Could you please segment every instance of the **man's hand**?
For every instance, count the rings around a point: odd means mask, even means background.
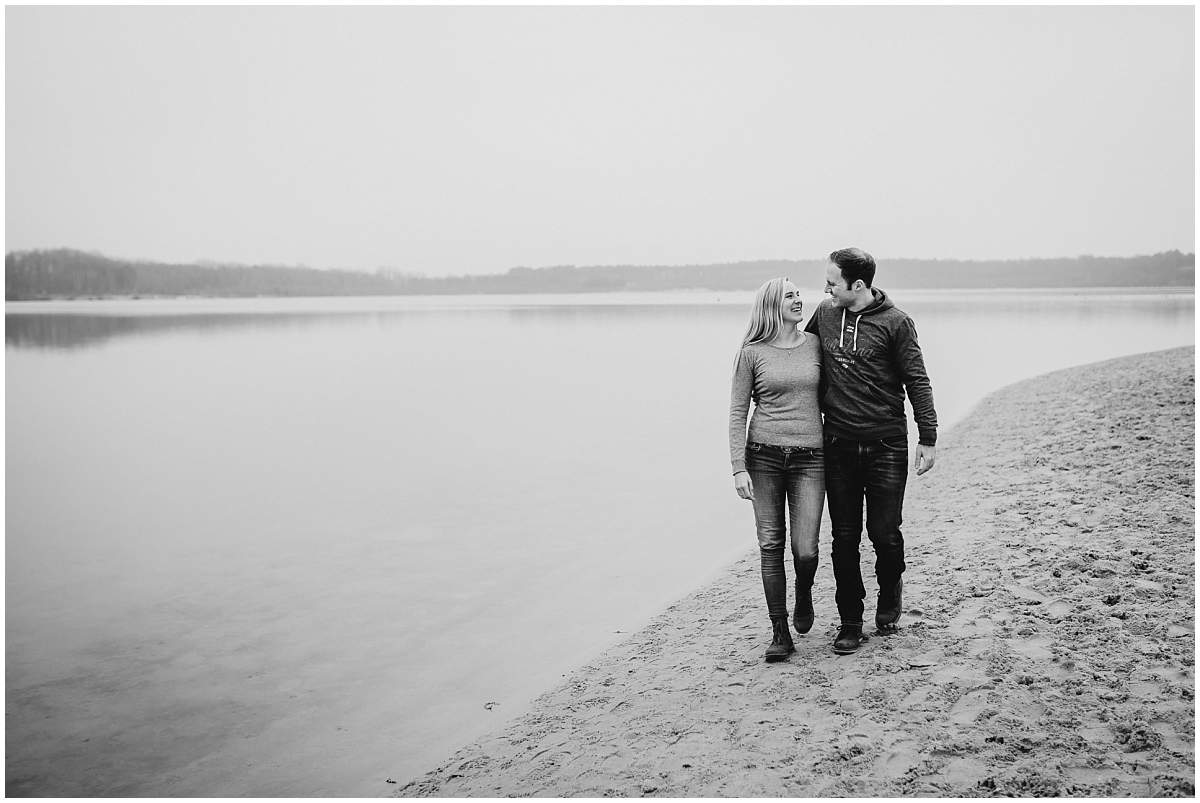
[[[934,467],[936,456],[936,450],[934,446],[924,445],[918,444],[916,449],[913,467],[918,476],[925,473]]]
[[[737,494],[742,498],[752,501],[754,498],[753,485],[748,471],[741,471],[734,474],[734,483]]]

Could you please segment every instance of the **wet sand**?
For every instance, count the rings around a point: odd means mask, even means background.
[[[503,729],[460,750],[434,771],[397,789],[397,796],[1114,796],[1194,796],[1194,358],[1193,347],[1095,363],[1024,381],[986,397],[967,419],[941,437],[935,471],[909,481],[904,529],[906,540],[905,612],[895,635],[873,635],[856,656],[834,656],[829,648],[837,627],[831,570],[824,556],[815,591],[817,622],[787,663],[764,664],[761,656],[770,639],[755,554],[738,561],[716,581],[674,604],[639,632],[570,675]],[[868,620],[873,609],[872,552],[863,538]],[[824,522],[822,552],[828,556],[828,521]]]

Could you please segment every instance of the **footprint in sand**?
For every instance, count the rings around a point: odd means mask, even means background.
[[[949,720],[958,725],[968,725],[974,723],[987,706],[988,690],[981,689],[967,693],[956,702],[949,711]]]
[[[914,651],[901,650],[897,652],[896,658],[899,662],[904,663],[910,668],[916,669],[933,667],[944,660],[944,654],[939,650],[929,650],[921,652]]]
[[[1047,601],[1047,597],[1034,589],[1020,584],[1011,587],[1010,591],[1011,595],[1028,603],[1039,605]]]
[[[916,742],[909,740],[899,740],[888,749],[874,765],[875,774],[883,778],[899,778],[903,776],[912,768],[917,766],[921,760]]]
[[[1041,609],[1048,620],[1055,621],[1059,621],[1065,618],[1073,612],[1074,606],[1070,603],[1061,599],[1053,599],[1043,605]]]
[[[1012,650],[1034,661],[1040,662],[1047,661],[1053,656],[1049,646],[1053,640],[1048,636],[1035,636],[1030,638],[1013,640],[1010,646]]]

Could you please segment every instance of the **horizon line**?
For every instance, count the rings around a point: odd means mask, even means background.
[[[109,260],[140,264],[198,267],[241,268],[278,268],[344,272],[374,276],[385,270],[411,277],[445,279],[484,276],[503,276],[515,270],[537,271],[564,268],[580,269],[625,267],[678,268],[780,262],[804,263],[809,262],[822,263],[828,260],[827,255],[808,257],[768,257],[718,261],[674,263],[597,263],[593,264],[561,263],[536,266],[516,265],[496,271],[473,273],[451,273],[431,275],[417,270],[403,269],[388,265],[380,265],[374,268],[318,267],[302,263],[252,262],[225,261],[199,257],[190,261],[175,261],[141,257],[112,256],[100,251],[67,246],[6,249],[5,258],[17,254],[62,251],[72,252]],[[1194,245],[1192,250],[1185,251],[1175,248],[1146,253],[1111,256],[1086,253],[1069,256],[1033,256],[1002,258],[919,257],[874,256],[877,262],[930,262],[999,263],[1094,259],[1133,259],[1175,253],[1195,259]]]

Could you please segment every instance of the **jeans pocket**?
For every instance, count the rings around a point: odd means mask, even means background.
[[[906,436],[894,436],[892,437],[880,439],[879,444],[886,450],[896,452],[902,452],[907,453],[908,449],[908,440]]]

